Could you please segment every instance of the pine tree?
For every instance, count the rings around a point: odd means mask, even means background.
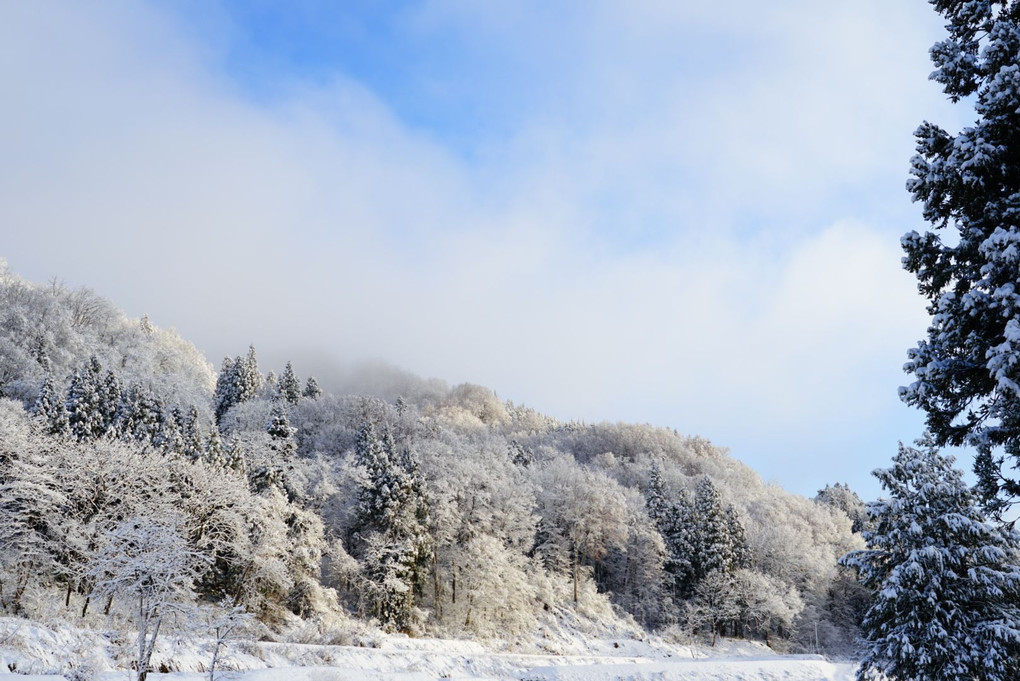
[[[103,435],[117,436],[117,413],[121,398],[123,389],[119,380],[111,370],[107,370],[99,390],[100,398],[100,410]]]
[[[235,391],[236,404],[256,398],[264,386],[264,378],[259,370],[254,345],[250,345],[247,357],[235,359],[234,366],[236,375],[235,380]]]
[[[247,477],[247,466],[242,447],[236,433],[234,433],[228,443],[226,447],[224,455],[226,460],[226,464],[228,468],[243,476]]]
[[[82,367],[73,373],[67,395],[66,404],[70,433],[79,440],[94,439],[104,435],[106,428],[102,386],[100,376],[102,369],[97,357],[93,356]]]
[[[47,375],[41,387],[37,398],[32,408],[32,413],[43,420],[46,424],[46,431],[52,435],[66,435],[69,431],[69,422],[65,402],[58,393],[51,376]]]
[[[206,444],[203,458],[209,464],[216,467],[226,467],[228,462],[226,452],[218,429],[214,424],[210,429]]]
[[[368,583],[369,594],[375,614],[387,626],[401,631],[414,629],[416,616],[415,601],[422,593],[431,554],[431,536],[428,530],[429,517],[424,481],[414,456],[408,450],[397,456],[392,438],[387,431],[379,437],[370,421],[360,430],[356,447],[356,460],[366,469],[367,481],[359,498],[355,528],[355,534]]]
[[[827,484],[824,489],[820,490],[814,498],[816,502],[827,505],[844,513],[852,522],[852,532],[859,533],[865,529],[867,522],[867,515],[864,502],[860,498],[847,484],[837,483],[831,486]]]
[[[40,367],[48,373],[52,370],[52,365],[47,348],[47,341],[45,335],[40,333],[36,337],[32,347],[32,355]]]
[[[238,402],[237,395],[235,362],[228,357],[224,357],[214,391],[214,412],[217,425],[229,409]]]
[[[694,555],[696,550],[696,531],[694,507],[687,492],[683,490],[668,495],[662,480],[660,467],[656,465],[652,469],[647,500],[648,513],[662,537],[666,552],[664,569],[669,578],[668,583],[674,601],[678,602],[691,596],[699,578],[695,572]]]
[[[869,548],[843,556],[841,563],[857,570],[861,583],[876,593],[861,627],[868,645],[857,679],[881,679],[959,681],[1005,681],[1020,678],[1020,571],[1017,548],[1020,537],[1012,530],[990,525],[976,507],[974,496],[952,464],[953,458],[941,455],[930,438],[918,448],[901,446],[891,468],[874,471],[890,497],[868,505],[876,527],[863,533]]]
[[[174,405],[169,411],[164,412],[160,427],[152,440],[153,444],[166,452],[180,453],[182,451],[184,442],[182,432],[182,427],[183,417],[178,406]]]
[[[303,392],[303,396],[313,400],[317,399],[322,395],[322,391],[319,386],[314,376],[310,376],[307,381]]]
[[[743,529],[733,508],[724,506],[720,496],[711,479],[705,476],[699,482],[696,488],[694,503],[694,549],[692,555],[692,567],[696,581],[702,579],[712,572],[731,573],[746,562],[747,550]]]
[[[953,102],[972,101],[978,120],[955,135],[927,121],[916,130],[917,146],[908,187],[915,201],[923,203],[923,215],[934,231],[908,233],[902,238],[905,268],[917,276],[920,292],[928,299],[931,321],[927,337],[910,350],[906,370],[914,375],[914,382],[900,391],[903,400],[926,411],[927,426],[939,445],[971,445],[981,453],[982,489],[996,501],[993,507],[1001,510],[1010,497],[1020,496],[1020,482],[1003,471],[1006,458],[1020,463],[1020,281],[1020,95],[1017,72],[1020,67],[1020,1],[931,0],[936,10],[947,19],[948,38],[932,47],[931,56],[936,68],[932,75]],[[944,238],[936,232],[951,228],[957,233]]]
[[[219,424],[229,409],[234,406],[260,396],[265,387],[266,380],[259,371],[255,348],[252,344],[246,357],[237,357],[232,360],[228,357],[224,358],[218,377],[214,393],[214,412],[216,423]]]
[[[287,362],[284,370],[279,378],[278,385],[279,393],[283,399],[292,404],[297,404],[301,396],[301,387],[299,382],[294,373],[291,362]]]
[[[181,422],[181,454],[191,460],[197,460],[202,458],[205,448],[199,429],[199,413],[197,407],[191,406]]]

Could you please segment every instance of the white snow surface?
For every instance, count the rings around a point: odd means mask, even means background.
[[[233,641],[217,670],[217,678],[246,681],[431,681],[435,679],[549,681],[772,681],[852,681],[857,663],[832,663],[819,656],[773,654],[763,645],[745,642],[723,641],[716,647],[670,645],[658,639],[639,640],[629,639],[587,641],[587,652],[555,655],[500,651],[475,642],[459,640],[422,639],[380,635],[372,640],[374,647]],[[111,632],[106,634],[60,624],[50,627],[17,618],[0,618],[0,678],[47,680],[66,678],[112,681],[133,678],[124,663],[134,642]],[[152,681],[197,681],[208,678],[210,641],[167,639],[159,646],[153,662],[169,671],[149,674]]]

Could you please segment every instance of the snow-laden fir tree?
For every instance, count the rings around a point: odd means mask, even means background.
[[[179,407],[174,406],[164,414],[160,428],[152,440],[153,444],[166,452],[180,453],[183,447],[183,438],[181,428],[181,424],[183,419]]]
[[[280,396],[289,403],[293,404],[297,404],[301,396],[301,387],[300,383],[295,375],[291,362],[287,362],[284,370],[278,380],[278,388]]]
[[[214,413],[216,422],[219,423],[228,410],[238,401],[235,383],[235,371],[234,360],[225,356],[218,375],[214,391]]]
[[[661,477],[661,468],[657,465],[652,469],[647,497],[647,507],[648,513],[662,537],[665,547],[664,569],[668,577],[667,583],[674,602],[678,602],[691,596],[697,581],[694,565],[694,554],[696,547],[694,507],[689,495],[684,489],[668,495]]]
[[[853,532],[858,533],[865,529],[867,521],[867,514],[864,502],[860,498],[846,483],[837,483],[833,485],[827,485],[817,493],[814,499],[817,502],[839,510],[851,519]]]
[[[228,358],[224,359],[218,376],[214,393],[214,413],[217,424],[221,421],[226,412],[235,405],[258,397],[265,384],[265,379],[259,370],[255,348],[252,344],[247,355],[243,358],[239,356],[232,360]]]
[[[99,438],[104,434],[106,426],[104,416],[107,410],[103,402],[104,397],[100,376],[102,369],[97,357],[93,356],[82,367],[73,373],[67,395],[66,406],[71,434],[79,440]]]
[[[385,626],[401,631],[409,631],[417,627],[419,615],[415,603],[422,591],[426,580],[431,552],[431,536],[428,530],[429,516],[423,480],[413,455],[407,451],[398,455],[392,438],[387,431],[380,436],[370,421],[360,430],[356,446],[356,461],[365,469],[366,479],[359,498],[355,526],[355,539],[368,585],[371,611]]]
[[[705,476],[696,485],[694,504],[694,530],[693,551],[691,560],[695,580],[701,580],[714,571],[725,573],[731,573],[746,563],[748,554],[744,530],[732,506],[723,504],[720,494],[709,477]]]
[[[204,450],[203,457],[205,462],[214,467],[223,467],[227,465],[226,451],[221,438],[218,428],[214,425],[210,427]]]
[[[191,406],[183,417],[181,424],[181,446],[180,453],[191,460],[197,460],[202,458],[204,453],[205,445],[199,430],[199,415],[197,407]]]
[[[107,370],[104,376],[99,389],[100,397],[100,404],[103,434],[112,436],[116,436],[116,418],[123,388],[119,380],[112,370]]]
[[[304,389],[302,395],[307,398],[312,399],[317,399],[322,395],[322,391],[317,382],[314,376],[310,376],[307,381]]]
[[[952,457],[941,455],[930,438],[916,448],[901,446],[891,468],[873,472],[890,496],[868,505],[875,529],[863,532],[868,549],[848,553],[840,562],[856,570],[861,583],[876,593],[862,623],[867,649],[857,676],[858,680],[925,681],[1014,681],[1020,677],[1020,571],[1017,548],[1020,538],[1013,530],[990,524],[975,506],[975,497],[953,465]]]
[[[936,11],[945,16],[948,38],[932,46],[931,57],[936,67],[931,76],[954,102],[972,103],[978,120],[955,135],[929,122],[923,123],[915,133],[918,145],[907,187],[933,229],[922,234],[913,231],[903,236],[904,267],[917,276],[920,292],[928,299],[931,322],[926,338],[910,351],[905,368],[916,380],[901,390],[901,399],[926,411],[927,426],[939,445],[971,445],[978,450],[981,489],[1001,508],[1020,493],[1020,482],[1009,475],[1003,459],[1020,462],[1020,252],[1020,1],[930,0]],[[938,231],[952,229],[946,239]]]
[[[52,376],[47,375],[41,387],[35,403],[32,409],[33,414],[44,421],[46,432],[53,435],[66,435],[69,430],[69,424],[65,401],[53,382]]]

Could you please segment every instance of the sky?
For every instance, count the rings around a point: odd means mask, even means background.
[[[215,364],[256,344],[265,369],[293,359],[299,374],[378,359],[425,377],[480,384],[562,420],[647,422],[707,437],[772,481],[808,497],[827,483],[848,482],[867,500],[880,492],[869,471],[888,466],[897,445],[921,435],[923,417],[897,400],[906,353],[925,333],[928,318],[912,277],[901,269],[900,235],[926,227],[904,188],[916,125],[927,119],[957,130],[974,116],[929,82],[928,48],[943,35],[940,19],[923,0],[855,0],[695,3],[668,0],[586,1],[490,0],[316,1],[220,0],[0,3],[0,256],[23,278],[89,286],[129,313],[178,330]]]

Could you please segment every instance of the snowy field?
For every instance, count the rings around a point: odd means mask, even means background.
[[[779,656],[759,644],[723,642],[717,648],[669,646],[660,641],[639,641],[631,639],[589,641],[584,654],[547,655],[492,651],[475,642],[383,636],[371,642],[375,647],[333,646],[281,643],[232,642],[216,678],[242,681],[397,681],[511,679],[534,681],[608,681],[612,679],[671,681],[852,681],[856,664],[830,662],[818,656]],[[0,676],[21,679],[125,680],[133,677],[123,666],[132,642],[63,626],[51,628],[12,618],[0,618]],[[161,645],[153,663],[170,671],[150,674],[152,680],[197,681],[209,677],[205,671],[211,658],[209,642],[170,640]]]

